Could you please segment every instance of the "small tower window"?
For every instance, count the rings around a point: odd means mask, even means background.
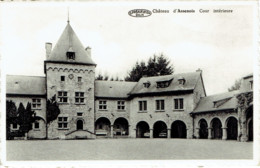
[[[65,81],[65,76],[61,76],[61,81]]]
[[[75,60],[75,52],[67,52],[67,59],[70,60]]]
[[[82,77],[78,77],[78,82],[82,82]]]

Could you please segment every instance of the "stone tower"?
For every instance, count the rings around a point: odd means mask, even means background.
[[[52,51],[52,43],[46,43],[46,60],[44,65],[44,69],[46,76],[47,99],[51,98],[55,95],[61,112],[56,120],[51,123],[48,127],[48,139],[59,138],[65,139],[84,138],[95,138],[94,131],[94,90],[95,70],[96,64],[92,61],[89,47],[85,49],[76,35],[68,21],[67,25]]]

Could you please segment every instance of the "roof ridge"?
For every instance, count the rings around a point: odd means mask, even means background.
[[[20,76],[29,77],[37,77],[46,78],[46,76],[39,76],[25,75],[15,75],[11,74],[11,75],[10,74],[6,74],[6,76]]]

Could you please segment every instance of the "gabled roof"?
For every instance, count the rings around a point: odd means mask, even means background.
[[[6,78],[6,94],[25,95],[45,95],[46,93],[45,81],[46,79],[45,77],[35,76],[29,76],[11,75],[7,75]]]
[[[137,94],[154,93],[164,92],[179,91],[189,91],[194,89],[198,80],[199,80],[200,76],[200,72],[194,72],[192,73],[185,73],[170,75],[161,76],[149,77],[145,77],[141,78],[133,89],[133,90],[129,93],[133,95]],[[161,82],[162,81],[171,81],[169,86],[164,88],[157,88],[157,82]],[[186,80],[185,81],[184,85],[180,84],[179,83],[178,79],[183,78]],[[148,88],[144,87],[143,83],[145,83],[146,82],[150,82],[151,85]]]
[[[227,110],[236,109],[237,103],[236,95],[240,93],[240,91],[231,91],[233,92],[229,92],[213,95],[201,98],[199,103],[198,105],[192,113],[210,112],[212,112],[222,110]],[[217,102],[216,106],[213,105]]]
[[[136,84],[138,82],[134,82],[116,81],[102,81],[96,80],[95,83],[95,97],[104,98],[127,98],[128,96],[128,94],[133,88]]]
[[[71,52],[75,52],[75,61],[72,61],[73,62],[80,63],[91,64],[96,65],[91,58],[91,57],[85,50],[85,49],[78,38],[71,26],[68,21],[68,23],[58,41],[55,46],[51,52],[50,56],[47,59],[47,61],[67,62],[72,62],[70,61],[68,61],[67,58],[66,54],[68,51]]]

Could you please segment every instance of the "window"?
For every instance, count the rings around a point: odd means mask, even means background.
[[[75,60],[75,52],[67,52],[67,59],[70,60]]]
[[[164,111],[164,100],[156,100],[156,110],[159,111]]]
[[[166,81],[158,81],[157,84],[157,88],[164,88],[168,87],[171,83],[173,79]]]
[[[143,83],[144,87],[149,88],[151,84],[149,81],[147,82],[145,82]]]
[[[99,110],[106,110],[107,108],[107,106],[106,101],[99,101]]]
[[[58,117],[58,128],[61,129],[66,129],[68,126],[68,117]]]
[[[125,101],[118,101],[117,104],[117,109],[120,110],[125,110]]]
[[[34,129],[39,129],[39,122],[35,122],[34,125]]]
[[[32,109],[37,109],[41,108],[41,99],[32,99]]]
[[[60,103],[67,103],[68,101],[67,92],[63,91],[59,91],[58,94],[58,99]]]
[[[78,116],[82,116],[84,114],[82,112],[78,112],[77,115]]]
[[[18,124],[17,123],[13,123],[11,128],[14,130],[18,130]]]
[[[184,108],[183,99],[184,98],[177,98],[179,99],[174,99],[174,109],[178,109],[182,110]]]
[[[65,76],[61,76],[60,80],[61,78],[61,81],[65,81]]]
[[[139,101],[139,111],[147,111],[147,101]]]
[[[75,103],[78,104],[83,104],[84,102],[84,92],[75,92]]]
[[[253,81],[250,81],[250,89],[253,89]]]
[[[78,82],[82,82],[82,77],[78,77]]]

